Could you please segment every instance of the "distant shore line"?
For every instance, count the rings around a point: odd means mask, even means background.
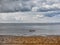
[[[60,23],[0,23],[1,24],[17,24],[28,25],[55,25],[60,24]]]
[[[36,35],[32,36],[21,36],[9,35],[0,35],[0,37],[6,36],[4,37],[8,36],[6,37],[60,37],[60,35],[48,35],[44,36],[40,35],[36,36],[38,35],[34,36]]]

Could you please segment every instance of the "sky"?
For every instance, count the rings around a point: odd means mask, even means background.
[[[0,22],[3,23],[7,22],[7,23],[11,22],[12,23],[54,23],[58,22],[59,24],[60,20],[60,0],[0,0]]]

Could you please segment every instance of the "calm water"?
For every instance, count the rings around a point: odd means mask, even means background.
[[[14,23],[10,24],[12,23],[8,24],[0,23],[0,35],[12,35],[23,36],[27,35],[26,36],[39,35],[60,35],[60,24],[36,24],[38,23],[34,24],[28,23],[30,24],[25,23],[17,24],[18,23]],[[33,30],[33,31],[32,32],[32,30]]]

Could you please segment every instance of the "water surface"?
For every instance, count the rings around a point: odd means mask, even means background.
[[[37,23],[32,24],[34,23],[0,23],[0,35],[10,35],[23,36],[28,36],[41,35],[60,35],[60,24],[56,23],[58,24],[43,24],[39,23],[41,24]]]

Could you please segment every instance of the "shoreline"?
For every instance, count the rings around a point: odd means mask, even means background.
[[[6,35],[0,35],[0,44],[5,45],[59,45],[60,43],[60,35],[55,35],[43,36],[18,36]]]

